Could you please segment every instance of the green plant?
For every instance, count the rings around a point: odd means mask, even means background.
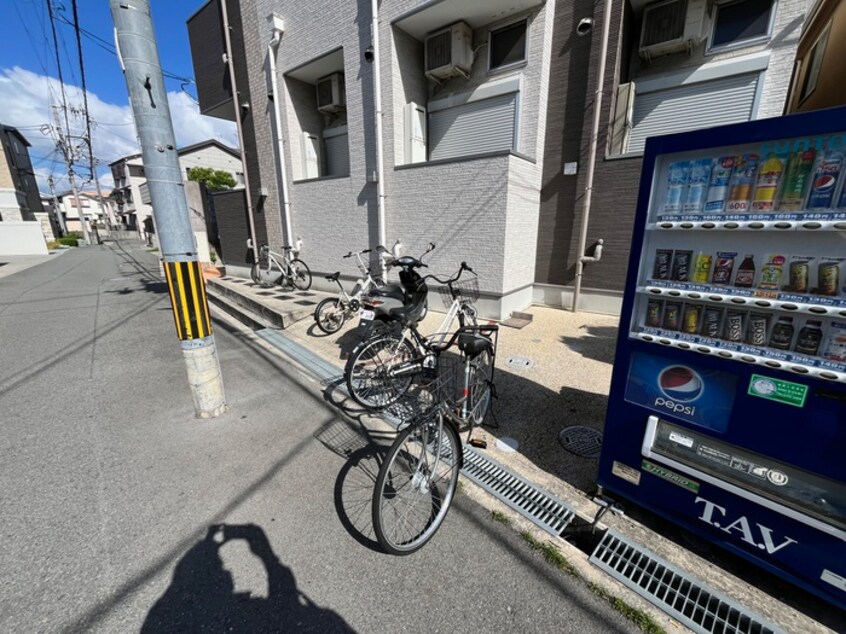
[[[596,583],[592,582],[588,584],[589,589],[600,598],[606,601],[617,611],[629,620],[636,624],[641,630],[647,634],[666,634],[666,631],[647,613],[637,608],[632,607],[619,598],[611,594]]]
[[[217,259],[217,256],[214,250],[210,250],[210,260],[213,264],[216,263]]]
[[[542,542],[537,539],[527,531],[525,531],[520,534],[529,545],[531,549],[540,552],[546,561],[559,569],[576,578],[581,578],[581,574],[574,565],[570,563],[558,549],[550,542]]]
[[[511,521],[506,514],[502,512],[497,510],[491,511],[491,516],[492,520],[507,526],[511,524]]]
[[[47,241],[46,245],[49,251],[50,250],[54,250],[58,248],[59,244],[57,241],[53,240],[54,241]]]
[[[202,184],[208,189],[214,191],[231,189],[236,186],[237,182],[231,173],[221,170],[217,170],[207,167],[195,167],[188,170],[188,180],[198,182]]]
[[[58,244],[66,246],[71,246],[75,247],[78,246],[78,238],[69,234],[65,236],[58,239]]]

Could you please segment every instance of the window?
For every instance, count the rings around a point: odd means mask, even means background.
[[[804,76],[799,98],[800,102],[809,96],[815,90],[820,69],[826,48],[829,31],[829,26],[828,26],[814,45],[808,56],[810,63]]]
[[[709,49],[731,48],[736,46],[747,45],[757,40],[763,40],[769,37],[773,12],[773,0],[741,0],[737,2],[732,2],[715,5],[713,27]]]
[[[513,67],[525,63],[527,59],[527,20],[516,23],[490,32],[489,43],[489,70],[493,71]]]

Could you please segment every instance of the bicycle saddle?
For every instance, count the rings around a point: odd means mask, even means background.
[[[339,280],[340,273],[339,271],[325,277],[326,280],[333,282],[335,282]]]

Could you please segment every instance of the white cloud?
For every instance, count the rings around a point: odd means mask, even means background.
[[[57,79],[35,73],[18,67],[0,69],[0,123],[18,128],[31,145],[29,149],[39,187],[44,192],[50,191],[46,179],[52,173],[57,191],[70,189],[61,153],[56,150],[56,138],[51,129],[55,120],[51,105],[61,103],[61,87]],[[107,164],[123,156],[140,152],[130,106],[108,103],[89,90],[88,95],[89,114],[92,121],[92,143],[102,187],[113,187]],[[200,115],[198,107],[184,92],[168,92],[168,98],[178,148],[213,138],[233,147],[237,147],[237,137],[234,123]],[[65,91],[70,108],[69,119],[72,137],[81,137],[85,131],[85,122],[80,112],[83,104],[82,92],[80,88],[66,84]],[[90,177],[84,143],[80,138],[71,138],[72,143],[80,149],[76,171],[82,181]],[[89,182],[83,186],[93,188],[93,183]]]

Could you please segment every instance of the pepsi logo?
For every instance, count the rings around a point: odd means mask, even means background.
[[[831,189],[835,186],[836,182],[836,176],[826,174],[819,177],[814,181],[814,189],[818,191]]]
[[[660,373],[658,380],[659,389],[667,398],[678,403],[688,403],[697,399],[701,396],[704,388],[704,383],[700,376],[693,370],[685,366],[669,366]]]

